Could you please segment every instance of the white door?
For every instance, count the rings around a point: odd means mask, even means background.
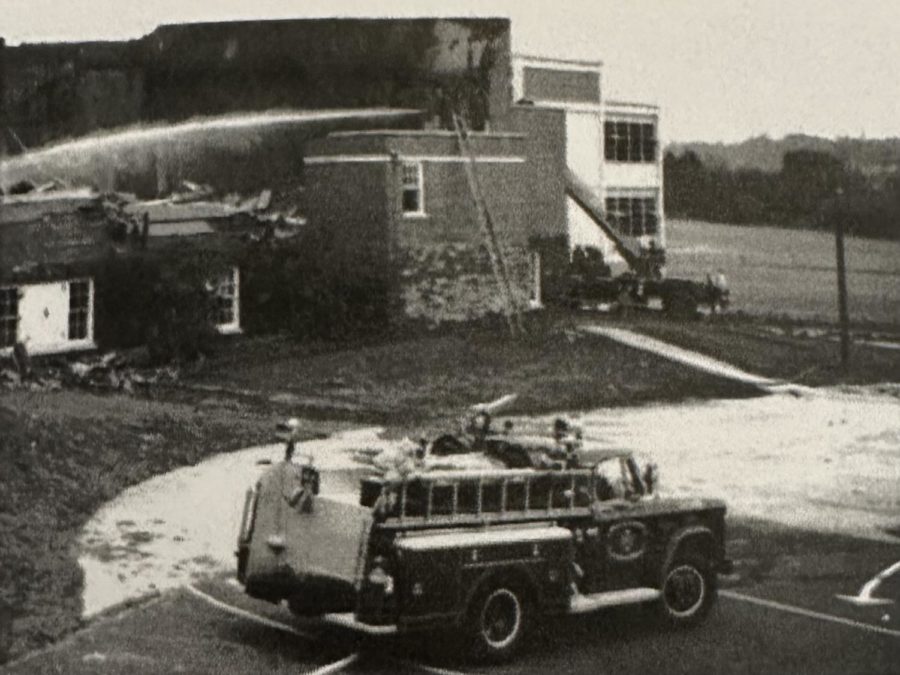
[[[68,282],[64,281],[22,286],[19,304],[19,341],[24,343],[29,353],[36,354],[63,350],[67,348],[69,312],[69,295]]]

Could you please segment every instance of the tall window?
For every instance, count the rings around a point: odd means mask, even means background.
[[[650,123],[640,123],[617,121],[607,121],[604,125],[604,134],[605,158],[610,161],[627,162],[655,162],[657,157],[657,142],[655,125]]]
[[[423,168],[421,162],[404,162],[402,165],[402,210],[405,215],[424,215]]]
[[[14,346],[17,340],[18,316],[18,305],[19,293],[17,287],[0,287],[0,348],[5,348]]]
[[[87,280],[69,281],[68,340],[86,340],[89,336],[90,304],[90,282]]]
[[[218,278],[214,286],[215,303],[214,310],[214,319],[216,327],[220,332],[236,331],[240,328],[239,311],[239,272],[237,268],[231,268]]]
[[[608,197],[606,201],[607,217],[612,225],[620,232],[626,235],[636,237],[644,235],[657,235],[659,220],[657,210],[656,198],[652,197],[647,198],[637,197]]]

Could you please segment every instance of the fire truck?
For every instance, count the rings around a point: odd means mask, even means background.
[[[274,602],[286,601],[293,612],[371,635],[388,635],[453,626],[465,636],[474,656],[495,662],[510,659],[522,646],[528,627],[553,614],[578,614],[623,605],[652,603],[665,622],[676,625],[695,625],[707,615],[716,598],[717,574],[731,570],[725,552],[725,504],[718,500],[665,498],[657,494],[655,466],[640,467],[631,453],[553,437],[528,437],[490,431],[488,423],[477,438],[454,442],[449,436],[415,456],[404,470],[375,473],[368,467],[322,472],[311,461],[297,462],[290,457],[267,470],[247,495],[238,541],[238,578],[250,596]],[[464,469],[453,469],[455,457],[478,454],[478,461]]]

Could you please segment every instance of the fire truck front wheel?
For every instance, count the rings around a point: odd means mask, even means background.
[[[665,573],[661,593],[660,608],[663,619],[672,626],[681,627],[696,625],[706,617],[715,601],[717,593],[716,575],[706,559],[700,556],[687,556],[675,559]]]
[[[502,662],[511,659],[521,648],[530,613],[527,596],[516,585],[494,584],[488,586],[474,597],[467,616],[467,628],[471,642],[473,655],[478,659],[494,662]]]

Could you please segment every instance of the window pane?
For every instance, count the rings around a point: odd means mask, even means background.
[[[620,226],[624,231],[628,231],[630,218],[629,207],[627,198],[620,198],[617,199],[617,210],[619,215],[618,218]]]
[[[656,161],[657,144],[656,139],[655,126],[652,124],[644,124],[642,127],[642,157],[644,162],[652,162]]]
[[[402,194],[401,198],[402,206],[403,213],[420,213],[424,210],[422,202],[422,172],[420,163],[404,163],[402,169]]]
[[[606,202],[607,206],[608,219],[611,225],[620,230],[622,226],[622,217],[621,200],[617,198],[607,198]]]
[[[616,151],[616,161],[628,161],[628,149],[629,145],[628,134],[628,123],[624,122],[616,122],[616,132],[617,136]]]
[[[656,200],[651,198],[644,200],[644,232],[647,234],[656,234],[658,230],[658,217],[656,209]]]
[[[616,160],[616,150],[617,136],[615,123],[611,122],[604,122],[604,155],[606,160]]]
[[[641,161],[642,153],[641,129],[642,124],[633,123],[629,125],[629,161],[634,162]]]
[[[404,163],[402,170],[402,179],[404,186],[418,186],[419,172],[417,164]]]
[[[642,204],[643,200],[639,199],[631,199],[631,214],[632,236],[639,236],[644,233],[642,227],[643,217],[643,213]]]
[[[5,317],[16,317],[18,313],[18,289],[14,287],[0,289],[0,318]]]
[[[0,347],[10,347],[14,346],[17,336],[18,314],[18,288],[14,287],[7,287],[5,288],[0,288]]]
[[[404,189],[402,196],[402,208],[405,213],[415,213],[420,211],[419,200],[419,189]]]
[[[89,281],[71,281],[69,287],[68,340],[82,340],[88,338],[88,322],[90,307]]]
[[[228,326],[236,323],[236,311],[237,295],[235,270],[233,269],[222,274],[219,278],[216,285],[214,303],[214,320],[216,325],[221,326]]]

